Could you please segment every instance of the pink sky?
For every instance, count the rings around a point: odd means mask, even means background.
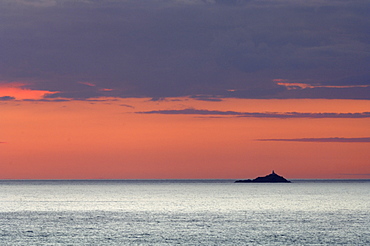
[[[108,98],[86,101],[28,101],[14,100],[0,102],[2,119],[0,123],[0,153],[1,157],[0,172],[0,179],[197,179],[228,179],[251,178],[269,173],[272,169],[288,178],[369,178],[370,170],[370,144],[368,139],[363,142],[349,142],[349,139],[358,138],[364,139],[370,137],[370,117],[355,118],[347,114],[369,112],[370,101],[352,100],[296,100],[228,99],[221,102],[200,101],[184,97],[157,101],[152,101],[146,98],[130,98],[124,99]],[[283,114],[287,112],[310,113],[312,117],[282,118],[252,116],[224,115],[219,112],[269,113],[278,113]],[[348,116],[336,118],[331,117],[317,118],[316,113],[331,113]],[[202,114],[195,110],[213,111],[213,114]],[[181,114],[184,109],[196,113],[188,114]],[[312,140],[303,142],[298,140],[306,137]],[[322,138],[330,138],[331,142],[322,142]],[[266,139],[279,141],[257,141]],[[158,113],[142,113],[154,111]],[[336,141],[340,137],[342,142]],[[287,139],[296,141],[282,141]],[[160,112],[167,110],[165,114]]]

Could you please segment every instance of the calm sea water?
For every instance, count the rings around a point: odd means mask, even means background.
[[[295,181],[289,184],[234,184],[232,180],[187,180],[143,181],[0,181],[0,245],[370,245],[370,181]]]

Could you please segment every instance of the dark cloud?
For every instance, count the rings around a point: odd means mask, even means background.
[[[204,101],[209,101],[218,102],[222,101],[222,98],[218,97],[211,96],[205,95],[196,95],[191,97],[197,100]]]
[[[186,109],[176,110],[159,110],[149,111],[135,112],[141,114],[167,114],[171,115],[172,114],[205,115],[216,115],[244,117],[271,118],[370,118],[370,112],[354,113],[312,113],[290,112],[244,112],[230,111],[208,110],[189,108]]]
[[[66,99],[49,99],[45,98],[43,99],[23,99],[23,101],[36,102],[67,102],[71,100]]]
[[[360,74],[352,76],[345,77],[337,79],[331,81],[327,81],[324,83],[322,84],[329,85],[339,86],[344,85],[342,86],[351,85],[365,85],[369,86],[370,80],[370,73],[365,73],[367,74]]]
[[[15,100],[15,97],[7,96],[2,96],[1,98],[0,96],[0,101],[4,101]]]
[[[333,138],[306,138],[286,139],[257,139],[257,141],[275,141],[294,142],[330,142],[349,143],[370,143],[370,137],[360,138],[347,138],[335,137]]]
[[[290,90],[286,90],[276,94],[271,97],[273,98],[277,98],[281,99],[286,98],[314,98],[319,99],[323,98],[330,99],[357,99],[370,100],[370,86],[364,87],[352,87],[348,86],[349,87],[324,87],[302,88],[298,88]]]
[[[288,90],[285,86],[277,85],[272,79],[281,78],[296,82],[308,81],[313,84],[328,85],[370,85],[370,75],[368,71],[370,63],[370,20],[368,16],[370,4],[367,0],[299,1],[213,0],[180,0],[176,1],[112,0],[103,1],[87,0],[33,0],[2,0],[0,6],[0,81],[32,81],[31,89],[58,91],[48,97],[86,98],[107,96],[124,97],[147,97],[156,98],[186,96],[207,96],[202,99],[229,97],[248,98],[343,98],[370,99],[370,93],[348,88],[302,89]]]
[[[137,112],[135,113],[144,114],[182,114],[201,115],[243,115],[243,113],[234,111],[227,111],[207,110],[201,110],[190,108],[186,109],[178,110],[163,110],[147,111]]]
[[[125,107],[132,108],[136,108],[134,106],[126,104],[120,104],[120,106]]]

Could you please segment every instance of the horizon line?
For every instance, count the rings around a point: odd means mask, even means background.
[[[149,179],[144,178],[140,179],[141,178],[134,179],[136,178],[128,179],[108,179],[110,178],[104,179],[14,179],[11,178],[7,179],[0,179],[0,181],[188,181],[197,180],[201,181],[202,180],[206,181],[219,180],[237,180],[241,178],[164,178],[162,179],[158,178],[159,179],[152,178],[154,179],[148,178]],[[370,177],[368,178],[290,178],[290,180],[323,180],[323,181],[328,180],[369,180],[370,182]],[[370,176],[370,174],[341,174],[339,175],[356,176]]]

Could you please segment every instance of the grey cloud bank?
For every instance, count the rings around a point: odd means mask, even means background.
[[[151,1],[137,0],[109,0],[105,1],[79,0],[72,1],[66,0],[2,0],[0,6],[0,83],[19,81],[31,82],[28,88],[60,92],[46,96],[52,98],[62,97],[80,99],[104,96],[127,97],[151,97],[155,98],[185,96],[209,100],[231,97],[240,98],[321,98],[370,99],[370,18],[370,2],[365,0],[299,1],[278,0],[274,1],[226,1],[221,0],[207,1],[196,0],[182,1],[155,0]],[[276,83],[277,78],[292,83],[302,83],[314,85],[306,88],[292,87]]]
[[[293,142],[324,142],[322,143],[329,142],[348,143],[370,143],[370,137],[358,138],[345,138],[335,137],[333,138],[307,138],[287,139],[259,139],[256,141],[274,141]]]

